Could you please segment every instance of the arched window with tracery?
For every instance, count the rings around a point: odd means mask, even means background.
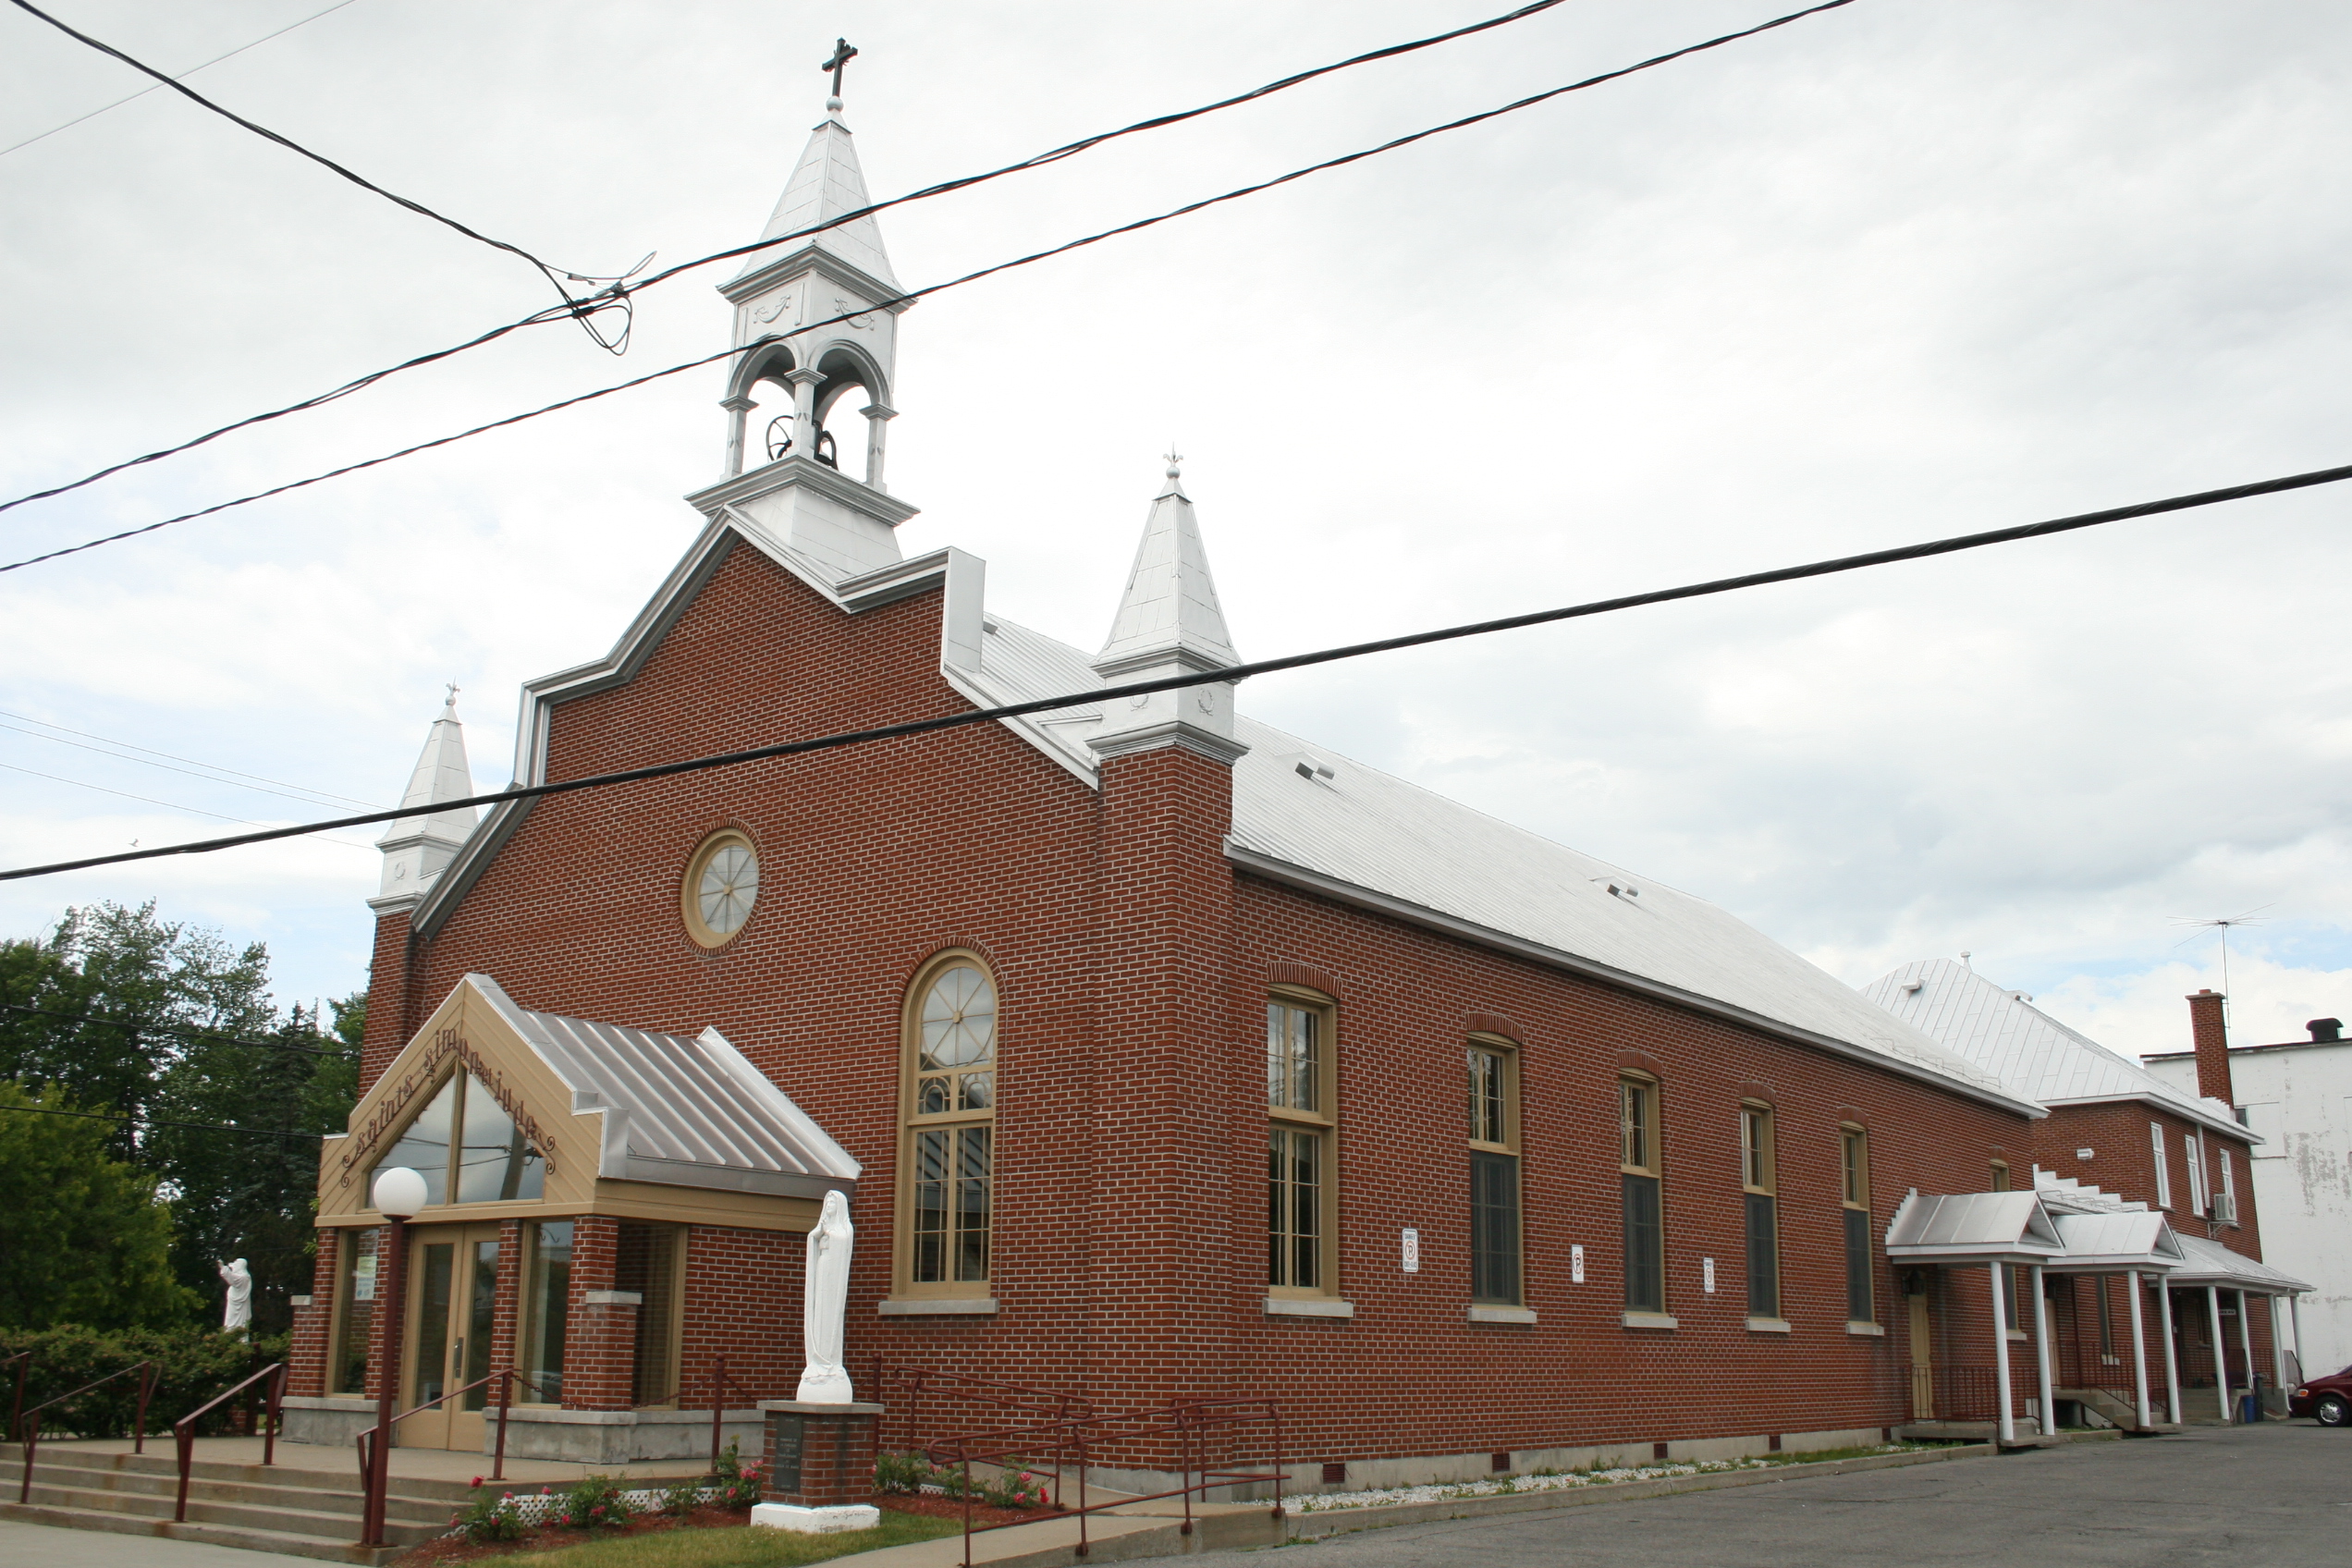
[[[912,1297],[986,1297],[992,1253],[994,1129],[998,1029],[998,990],[986,966],[973,953],[944,954],[925,967],[910,990],[905,1011],[902,1081],[902,1124],[898,1236],[900,1292]]]

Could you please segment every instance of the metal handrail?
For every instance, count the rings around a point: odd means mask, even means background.
[[[1014,1520],[974,1526],[971,1465],[1050,1452],[1056,1466],[1055,1510],[1078,1520],[1079,1537],[1073,1554],[1083,1559],[1090,1552],[1086,1520],[1093,1513],[1179,1496],[1184,1501],[1183,1537],[1194,1534],[1192,1497],[1217,1486],[1271,1483],[1275,1491],[1270,1513],[1278,1519],[1284,1515],[1280,1403],[1264,1397],[1187,1402],[1120,1421],[1095,1417],[1057,1421],[1026,1429],[1010,1428],[942,1439],[923,1451],[929,1462],[960,1468],[964,1544],[963,1568],[972,1568],[971,1537],[1027,1521]],[[1087,1447],[1090,1435],[1098,1440],[1119,1437],[1175,1436],[1180,1445],[1181,1486],[1144,1496],[1121,1494],[1107,1503],[1087,1503]],[[1212,1468],[1199,1451],[1200,1439],[1211,1428],[1262,1421],[1271,1423],[1273,1456],[1264,1470]],[[1077,1471],[1077,1507],[1065,1509],[1060,1500],[1062,1465],[1074,1462]]]
[[[11,1439],[20,1438],[22,1428],[23,1401],[29,1368],[34,1353],[29,1350],[17,1353],[1,1365],[16,1368],[16,1380],[12,1415],[7,1432]]]
[[[391,1417],[394,1427],[402,1420],[494,1381],[500,1385],[497,1410],[497,1437],[491,1481],[504,1481],[503,1465],[513,1384],[520,1382],[546,1397],[549,1390],[518,1369],[500,1369]],[[358,1453],[363,1494],[362,1522],[377,1516],[367,1505],[374,1503],[379,1510],[383,1500],[375,1497],[372,1441],[377,1440],[385,1424],[380,1422],[356,1433],[354,1439]]]
[[[196,1421],[262,1379],[276,1375],[269,1392],[265,1413],[264,1456],[262,1463],[265,1466],[274,1465],[275,1440],[282,1414],[282,1401],[288,1368],[286,1363],[277,1363],[259,1370],[173,1425],[178,1469],[175,1523],[185,1523],[192,1466]]]
[[[1093,1403],[1083,1396],[954,1373],[888,1365],[876,1355],[871,1387],[877,1397],[884,1390],[898,1389],[908,1392],[905,1441],[910,1450],[921,1447],[920,1413],[923,1393],[927,1390],[965,1403],[1029,1415],[1049,1423],[1094,1419]]]
[[[135,1426],[134,1452],[143,1454],[144,1419],[158,1371],[158,1364],[145,1359],[109,1374],[69,1392],[51,1399],[19,1415],[19,1439],[23,1446],[19,1504],[27,1503],[40,1436],[40,1412],[67,1401],[136,1370],[141,1374]]]
[[[727,1388],[731,1387],[749,1399],[757,1399],[753,1392],[726,1373],[727,1356],[720,1354],[715,1357],[710,1408],[712,1416],[711,1469],[715,1476],[718,1464],[723,1422],[723,1396]],[[631,1411],[654,1409],[687,1409],[685,1388],[665,1398],[631,1406]]]

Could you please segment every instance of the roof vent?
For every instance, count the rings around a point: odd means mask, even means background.
[[[1925,982],[1923,977],[1916,977],[1902,984],[1899,988],[1905,995],[1916,995],[1923,989]]]
[[[1329,781],[1335,777],[1334,770],[1327,765],[1300,761],[1295,766],[1295,770],[1299,776],[1311,781],[1318,778]]]
[[[2342,1040],[2342,1020],[2330,1017],[2308,1021],[2306,1026],[2313,1042],[2331,1042]]]

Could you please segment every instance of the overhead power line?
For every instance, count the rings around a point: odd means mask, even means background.
[[[256,777],[243,774],[232,778],[218,776],[234,770],[198,771],[207,766],[201,764],[186,766],[112,750],[106,747],[49,734],[18,725],[0,722],[1,729],[125,761],[173,772],[212,783],[271,795],[312,806],[336,802],[365,806],[372,803],[317,791],[289,792],[303,790],[300,785],[280,789],[239,780]],[[149,749],[134,747],[130,750],[144,751]]]
[[[2072,532],[2119,521],[2352,480],[2352,464],[2071,516],[1642,593],[1145,681],[1140,681],[765,746],[435,802],[435,810],[459,809],[606,788],[781,757],[926,734],[1046,712],[1337,662],[1383,653],[1945,555]],[[0,880],[12,880],[170,855],[211,852],[316,831],[389,821],[404,814],[388,811],[230,837],[2,871]]]
[[[313,796],[365,808],[375,803],[350,798],[264,776],[257,776],[91,732],[80,730],[29,716],[0,710],[0,719],[10,719],[134,752],[138,752],[224,775],[304,792]]]
[[[354,0],[336,0],[335,4],[180,72],[174,73],[173,80],[181,80],[198,73],[244,52],[304,26],[350,4]],[[6,148],[0,148],[1,157],[157,91],[161,83],[152,83],[138,92],[101,106]]]
[[[0,574],[135,537],[430,450],[618,393],[819,329],[913,301],[1015,269],[1388,153],[1449,131],[1463,129],[1786,25],[1797,19],[1853,4],[1855,0],[1828,0],[1825,4],[1544,92],[1158,214],[796,327],[789,334],[775,334],[619,383],[314,475],[147,524],[0,565]],[[717,253],[724,258],[761,247],[749,246]],[[510,326],[475,339],[484,342]]]
[[[139,794],[0,761],[0,768],[67,785],[164,807],[167,809],[212,817],[217,820],[260,827],[254,821]],[[368,849],[373,847],[351,840],[327,838],[324,840],[361,849]]]
[[[633,284],[617,284],[581,303],[596,308],[595,300],[619,301],[690,270],[782,246],[904,204],[934,198],[1071,157],[1118,138],[1172,126],[1272,94],[1345,68],[1420,50],[1514,22],[1551,8],[1562,0],[1544,0],[1483,21],[1295,74],[1197,108],[1156,116],[1118,129],[1084,138],[992,170],[951,179],[844,213],[831,220],[771,239],[724,250],[666,269]],[[422,354],[279,409],[243,418],[183,442],[103,468],[78,480],[0,503],[0,511],[77,489],[134,466],[166,459],[241,429],[319,407],[402,373],[443,361],[532,326],[565,317],[571,310],[557,307],[492,328],[459,344]],[[1852,1],[1837,0],[1693,47],[1705,50]],[[1686,49],[1632,68],[1641,69],[1694,51]]]
[[[482,244],[522,259],[537,269],[569,306],[577,304],[564,284],[566,278],[582,282],[610,282],[601,278],[590,278],[555,267],[518,245],[482,233],[416,201],[386,189],[348,167],[209,99],[169,74],[165,73],[41,10],[29,0],[11,0],[18,7],[88,46],[154,79],[158,86],[169,89],[241,128],[323,166],[347,181]],[[619,344],[605,341],[585,320],[585,312],[574,312],[594,339],[610,349],[625,346],[625,332]]]
[[[0,1011],[59,1021],[96,1024],[136,1034],[159,1033],[176,1035],[185,1038],[251,1047],[273,1049],[348,1060],[359,1054],[348,1048],[313,1047],[279,1041],[258,1040],[205,1030],[198,1026],[165,1021],[142,1021],[93,1013],[73,1012],[37,1008],[17,1003],[0,1003]]]
[[[242,1127],[232,1124],[213,1123],[152,1117],[120,1117],[93,1112],[20,1105],[0,1105],[0,1111],[40,1114],[93,1120],[131,1126],[158,1126],[237,1133],[253,1135],[315,1140],[321,1140],[327,1134],[284,1130]]]

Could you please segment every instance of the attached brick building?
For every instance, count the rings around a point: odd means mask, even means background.
[[[1723,1453],[1868,1441],[1914,1416],[1914,1359],[1991,1336],[1983,1283],[1890,1269],[1879,1240],[1906,1192],[1969,1193],[2035,1157],[2041,1108],[1710,904],[1538,838],[1236,714],[1231,681],[1094,700],[1107,687],[1213,671],[1236,662],[1192,506],[1171,460],[1104,648],[1092,658],[988,611],[981,561],[955,548],[902,560],[881,460],[901,303],[870,216],[761,252],[725,291],[738,308],[727,473],[691,498],[706,528],[608,655],[525,688],[516,777],[533,784],[1070,694],[1050,712],[461,812],[435,808],[469,789],[454,710],[439,722],[386,849],[360,1109],[324,1158],[316,1292],[298,1315],[297,1418],[306,1436],[340,1438],[363,1421],[387,1326],[404,1335],[402,1405],[511,1366],[532,1379],[519,1446],[606,1459],[692,1449],[685,1422],[726,1357],[730,1407],[790,1394],[799,1367],[800,1243],[825,1190],[854,1194],[849,1366],[870,1398],[877,1362],[980,1376],[1085,1396],[1112,1413],[1250,1394],[1280,1402],[1287,1457],[1311,1485],[1414,1479],[1613,1455]],[[402,1311],[376,1312],[368,1171],[438,1158],[447,1198],[419,1215]],[[864,202],[849,134],[835,113],[818,126],[767,234],[790,237]],[[870,435],[863,480],[836,467],[830,423],[859,387]],[[478,1414],[403,1425],[408,1442],[484,1441]],[[792,398],[747,469],[748,417],[764,385]],[[1109,1455],[1113,1473],[1166,1471],[1173,1453],[1141,1442]],[[1929,1338],[1900,1332],[1905,1291],[1936,1296]]]

